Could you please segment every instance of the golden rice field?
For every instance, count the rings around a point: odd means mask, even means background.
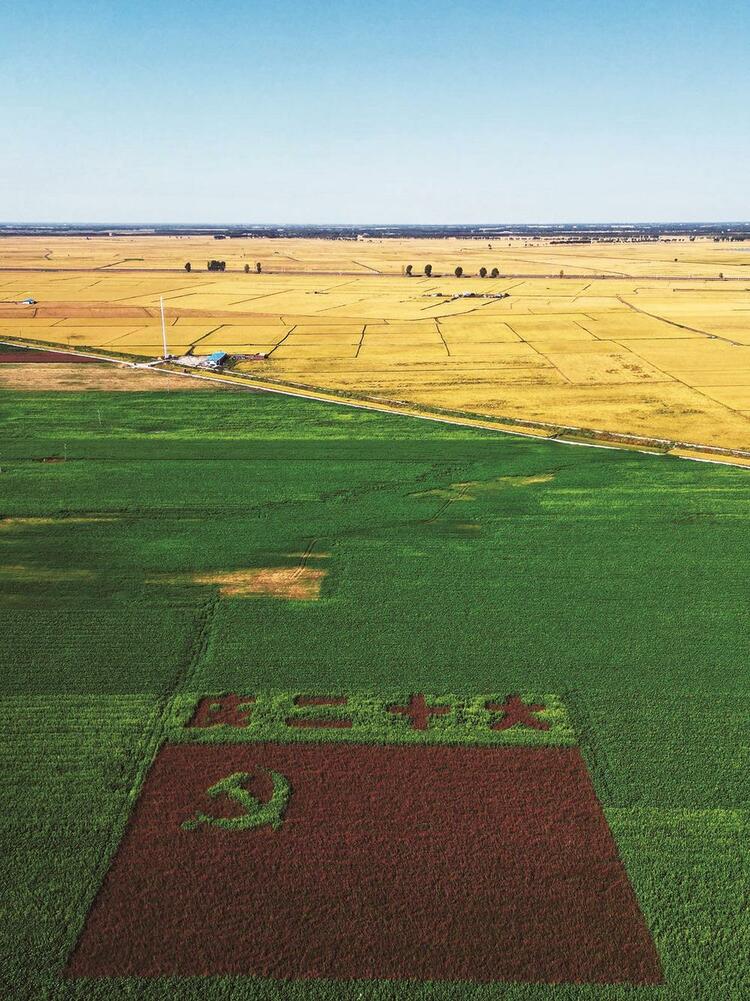
[[[750,243],[664,242],[645,244],[555,245],[514,240],[488,246],[479,240],[408,240],[358,241],[249,239],[220,241],[194,237],[58,238],[7,238],[0,241],[0,335],[143,356],[160,354],[159,296],[166,302],[170,352],[268,353],[267,360],[240,363],[239,369],[260,377],[432,407],[750,450]],[[227,271],[218,275],[204,270],[209,256],[227,260]],[[497,268],[508,277],[479,279],[475,274],[480,266]],[[244,274],[244,263],[262,261],[263,274]],[[464,293],[509,294],[506,298],[463,298]],[[14,305],[26,295],[38,301],[35,307]],[[417,277],[402,277],[405,264],[413,264]],[[191,274],[176,270],[188,259],[194,265]],[[421,273],[426,262],[434,265],[431,279]],[[453,277],[456,264],[464,267],[464,278]]]
[[[212,237],[185,236],[51,237],[0,237],[0,266],[18,268],[69,268],[119,270],[182,269],[187,260],[200,270],[211,257],[226,260],[228,270],[239,270],[260,261],[265,271],[276,273],[311,273],[398,274],[410,262],[418,273],[430,262],[437,271],[451,271],[458,265],[474,273],[482,266],[509,274],[558,275],[561,269],[570,274],[605,275],[616,277],[678,276],[683,277],[750,277],[750,243],[714,243],[712,239],[676,238],[653,243],[554,244],[547,240],[508,238],[502,240],[456,239],[375,239],[347,240],[246,238],[217,240]]]

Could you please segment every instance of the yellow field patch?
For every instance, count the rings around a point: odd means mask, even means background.
[[[274,359],[278,357],[285,360],[319,359],[326,358],[339,359],[354,358],[357,348],[357,343],[344,344],[340,343],[329,344],[321,343],[307,343],[303,341],[294,341],[290,339],[279,345],[274,351],[273,355]]]
[[[115,516],[74,516],[65,518],[55,517],[10,517],[0,518],[0,531],[14,530],[28,528],[45,527],[51,525],[63,525],[116,522],[120,519]]]
[[[739,411],[750,411],[750,383],[743,385],[725,386],[696,384],[695,388],[704,395],[726,406]],[[705,374],[704,379],[710,380],[710,374]]]
[[[126,317],[111,317],[103,324],[101,318],[81,316],[77,318],[64,318],[51,321],[54,325],[55,331],[65,332],[70,328],[87,332],[91,331],[92,336],[97,336],[98,332],[103,330],[110,331],[114,336],[120,328],[131,329],[140,326],[145,326],[144,322],[137,319]]]
[[[42,336],[41,330],[55,327],[60,322],[58,318],[52,317],[45,317],[37,319],[31,317],[6,315],[8,316],[4,316],[0,312],[0,338],[3,334],[10,335],[15,332],[22,336],[27,336],[24,331],[34,332],[39,331],[39,336]]]
[[[535,350],[548,357],[554,354],[565,354],[570,353],[582,355],[587,354],[597,354],[618,353],[623,349],[616,341],[592,339],[588,340],[582,339],[563,338],[559,339],[553,336],[548,337],[540,337],[528,342]]]
[[[706,454],[705,452],[687,448],[674,448],[669,453],[670,455],[700,461],[707,461],[730,465],[745,467],[750,469],[750,458],[739,457],[728,455],[724,456],[720,455]]]
[[[193,348],[197,355],[219,349],[242,354],[272,352],[268,361],[241,363],[238,370],[274,379],[432,407],[690,441],[750,448],[747,388],[750,380],[750,242],[728,248],[711,240],[570,245],[512,239],[493,240],[365,239],[354,241],[271,239],[234,239],[218,245],[211,238],[7,238],[0,247],[0,267],[74,268],[70,271],[0,271],[0,335],[156,357],[162,350],[158,297],[165,296],[169,348],[174,354]],[[207,273],[204,262],[217,255],[228,262],[225,274]],[[479,266],[501,270],[499,279],[478,278]],[[38,300],[32,308],[13,305],[23,295]],[[243,272],[258,260],[263,274]],[[413,264],[414,278],[401,275],[406,264]],[[452,276],[457,263],[465,269],[462,280]],[[0,383],[14,380],[7,374],[0,363]],[[427,263],[434,267],[431,279],[421,274]],[[194,266],[190,275],[182,269],[186,259]]]
[[[548,352],[547,357],[562,373],[570,382],[579,385],[607,385],[615,383],[662,382],[666,378],[660,370],[627,352],[588,352],[579,354],[570,351],[561,353]]]
[[[236,598],[268,597],[286,600],[306,601],[317,600],[320,596],[321,584],[328,571],[304,566],[296,567],[269,567],[240,571],[197,574],[191,578],[194,584],[217,586],[222,597]]]
[[[251,344],[255,345],[262,344],[270,348],[285,338],[292,328],[288,327],[250,326],[244,327],[227,325],[202,336],[196,336],[196,341],[200,338],[201,345],[206,346],[210,345],[212,349],[223,348],[229,351],[240,350],[246,345]]]
[[[737,346],[719,341],[687,338],[682,340],[668,340],[659,342],[648,340],[635,340],[631,342],[630,349],[633,353],[667,372],[688,369],[699,369],[704,371],[719,370],[733,372],[737,374],[747,373],[750,369],[750,346]]]
[[[365,324],[355,323],[330,323],[326,324],[304,323],[299,323],[294,325],[294,333],[296,337],[304,336],[318,338],[337,338],[343,341],[348,338],[358,339],[365,330]],[[377,325],[369,325],[372,327]]]
[[[572,317],[565,315],[555,315],[553,316],[516,316],[506,320],[507,325],[522,339],[532,341],[538,338],[543,338],[553,336],[558,339],[591,340],[593,335],[585,328],[585,317],[580,324]]]
[[[676,369],[671,373],[675,378],[692,386],[710,385],[715,386],[750,386],[750,367],[741,366],[737,369],[703,369],[699,368],[685,369]]]
[[[508,345],[514,342],[460,342],[446,337],[446,344],[452,358],[463,360],[473,360],[477,362],[507,364],[508,360],[517,357],[512,353],[508,351]],[[535,360],[534,364],[541,364],[541,361]],[[530,357],[524,354],[523,358]]]
[[[682,338],[701,335],[671,325],[665,321],[646,316],[633,312],[620,311],[622,312],[611,312],[607,315],[597,317],[585,323],[586,328],[597,337],[622,341],[630,339],[663,339]]]
[[[385,331],[379,331],[368,327],[364,336],[363,344],[386,347],[411,346],[416,347],[443,344],[440,335],[435,329],[429,330],[419,330],[400,332],[391,332],[387,327]]]
[[[357,357],[358,362],[380,361],[390,361],[394,364],[416,364],[426,361],[443,362],[448,355],[447,347],[438,340],[429,344],[421,343],[413,344],[396,341],[392,343],[376,342],[372,340],[365,340]]]
[[[520,338],[505,324],[479,327],[475,330],[455,329],[441,323],[440,332],[444,341],[451,347],[462,345],[470,346],[477,345],[520,343]]]

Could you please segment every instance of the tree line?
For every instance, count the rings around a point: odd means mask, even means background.
[[[212,259],[207,262],[207,270],[214,272],[224,272],[226,269],[226,262],[218,260]],[[262,267],[261,262],[256,262],[255,267],[255,272],[259,275],[262,271]],[[185,262],[184,269],[189,274],[192,270],[192,266],[191,262]],[[244,273],[250,273],[251,269],[250,264],[244,264]]]
[[[213,272],[225,272],[227,262],[213,259],[207,262],[207,270]],[[495,266],[490,271],[482,265],[477,274],[481,279],[488,277],[495,278],[500,278],[500,270]],[[414,277],[414,267],[411,263],[405,266],[405,276]],[[424,266],[424,276],[431,277],[433,273],[433,267],[430,263]],[[454,270],[455,277],[460,278],[464,276],[464,270],[462,266],[457,266]],[[256,262],[254,269],[257,274],[262,274],[262,262]],[[191,262],[185,262],[184,270],[189,273],[193,270]],[[252,270],[250,264],[246,263],[244,267],[244,273],[248,274]]]
[[[493,267],[489,273],[487,267],[481,266],[478,272],[478,276],[483,279],[489,275],[492,279],[500,277],[500,273],[498,267]],[[431,277],[433,273],[433,267],[430,263],[424,266],[424,276]],[[460,278],[464,276],[464,270],[462,266],[457,266],[454,271],[455,277]],[[410,264],[405,266],[405,275],[409,277],[414,276],[413,265]]]

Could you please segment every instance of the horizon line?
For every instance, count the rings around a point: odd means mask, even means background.
[[[185,221],[177,222],[140,220],[131,222],[110,220],[100,221],[0,220],[0,227],[76,227],[145,228],[164,227],[281,229],[286,228],[368,228],[373,229],[408,228],[506,228],[510,229],[522,227],[546,228],[615,226],[632,228],[648,226],[750,226],[750,218],[744,219],[661,219],[626,221],[616,219],[592,221],[538,222],[461,222],[457,223],[441,222],[436,223],[430,222],[266,222]]]

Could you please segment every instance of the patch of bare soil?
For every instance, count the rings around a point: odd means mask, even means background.
[[[197,584],[218,586],[221,597],[270,597],[287,600],[319,600],[322,581],[328,571],[304,566],[296,567],[268,567],[222,573],[210,573],[194,575],[191,580]]]
[[[61,363],[72,364],[94,364],[96,360],[82,354],[77,355],[69,352],[43,351],[20,349],[16,351],[8,350],[0,350],[0,365],[5,364],[57,364]]]
[[[222,382],[185,378],[179,376],[163,375],[148,370],[123,367],[105,363],[84,365],[63,363],[50,363],[45,365],[31,364],[9,364],[0,366],[0,388],[8,390],[27,391],[51,390],[80,392],[90,390],[125,391],[213,390],[233,388]]]

